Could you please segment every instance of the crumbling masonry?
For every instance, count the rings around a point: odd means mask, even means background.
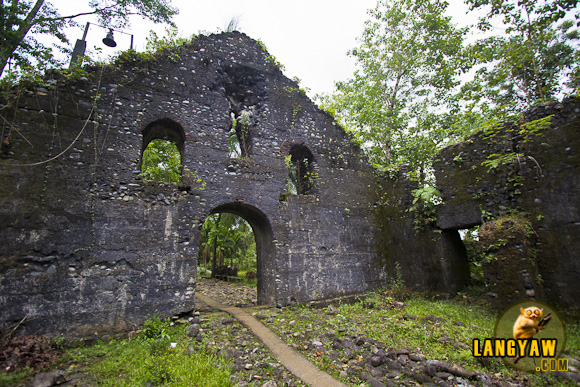
[[[87,69],[88,75],[68,79],[57,73],[48,76],[48,85],[22,87],[2,101],[3,140],[0,158],[0,324],[5,327],[21,321],[20,333],[61,333],[88,338],[134,329],[150,315],[168,316],[189,313],[194,307],[197,257],[201,226],[209,213],[228,212],[244,217],[255,231],[258,259],[258,303],[285,304],[360,293],[385,286],[399,268],[407,286],[453,294],[469,283],[469,268],[458,230],[482,223],[480,203],[493,213],[504,202],[466,197],[465,189],[503,195],[496,186],[480,186],[458,173],[480,163],[478,142],[449,148],[442,153],[439,176],[445,204],[437,225],[416,230],[412,213],[407,212],[416,184],[406,179],[403,170],[395,179],[375,172],[344,130],[306,98],[296,83],[286,78],[259,44],[239,32],[197,37],[189,44],[151,60],[137,54],[124,54],[112,65]],[[520,195],[521,205],[539,208],[544,216],[536,233],[550,254],[538,258],[547,299],[577,306],[580,294],[577,284],[579,259],[578,100],[563,108],[567,110],[566,123],[553,130],[559,161],[552,163],[551,152],[535,155],[545,177],[535,180],[533,167],[528,163],[522,173],[537,184]],[[154,138],[173,141],[181,152],[182,178],[179,184],[142,181],[139,176],[142,152]],[[244,115],[248,131],[237,134],[244,151],[238,158],[231,156],[227,140],[234,121]],[[297,196],[287,193],[288,159],[304,168]],[[457,167],[453,156],[459,152],[472,158]]]

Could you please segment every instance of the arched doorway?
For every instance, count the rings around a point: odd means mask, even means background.
[[[264,213],[255,207],[242,203],[234,202],[225,204],[215,207],[209,214],[229,213],[243,218],[252,228],[255,237],[256,253],[257,294],[257,303],[263,305],[272,305],[276,303],[275,273],[274,268],[275,248],[272,228],[269,221]]]

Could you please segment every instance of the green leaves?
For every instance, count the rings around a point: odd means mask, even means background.
[[[209,262],[209,251],[214,251],[219,257],[213,258],[219,258],[220,262],[216,262],[217,265],[230,264],[240,269],[255,268],[256,262],[256,250],[254,234],[250,225],[242,217],[227,213],[221,213],[208,216],[202,228],[202,233],[200,243],[200,255],[199,262]]]
[[[441,203],[441,198],[440,194],[436,188],[429,186],[425,185],[425,186],[412,191],[412,194],[414,198],[413,204],[417,204],[420,200],[423,204],[427,204],[434,205]]]
[[[60,42],[68,44],[68,40],[64,34],[64,28],[75,25],[74,19],[80,16],[93,15],[98,16],[100,24],[114,28],[122,28],[127,25],[131,15],[140,15],[156,23],[166,23],[173,26],[172,17],[178,13],[177,9],[172,7],[169,0],[90,0],[91,11],[71,15],[61,16],[58,11],[50,2],[43,0],[29,1],[7,0],[0,3],[0,76],[3,72],[8,62],[12,58],[14,68],[19,70],[34,66],[39,66],[43,69],[50,65],[55,65],[59,64],[53,56],[53,48],[42,43],[37,37],[41,35],[55,36]],[[58,47],[59,50],[68,51],[67,47]]]
[[[503,23],[501,33],[479,40],[469,48],[475,64],[480,65],[474,80],[466,85],[466,89],[478,88],[483,97],[490,101],[504,114],[513,114],[538,103],[543,103],[560,98],[562,93],[574,91],[578,86],[578,31],[571,20],[559,21],[567,16],[567,12],[576,9],[576,19],[578,19],[577,0],[556,0],[548,2],[540,2],[533,0],[466,0],[472,9],[486,7],[488,14],[482,18],[478,26],[483,31],[493,31],[492,24]]]
[[[371,162],[380,168],[392,168],[407,163],[419,180],[427,179],[433,155],[443,146],[462,139],[491,118],[502,121],[511,120],[524,109],[536,104],[561,98],[564,94],[577,92],[580,88],[580,55],[578,48],[580,33],[569,17],[573,11],[578,21],[578,0],[555,0],[547,2],[532,0],[468,0],[471,10],[483,7],[489,12],[479,23],[479,28],[488,35],[465,48],[463,43],[467,29],[456,28],[445,14],[448,3],[428,0],[381,0],[371,12],[359,45],[348,53],[357,60],[358,69],[350,80],[336,83],[336,91],[333,95],[318,97],[322,108],[330,113],[360,141]],[[460,86],[459,76],[473,68],[472,78]],[[500,31],[491,27],[503,23]]]
[[[412,212],[414,217],[414,224],[417,232],[431,228],[435,224],[437,217],[436,206],[442,203],[440,192],[437,189],[428,185],[423,186],[423,187],[416,189],[411,192],[414,198],[411,206],[407,210],[407,212]]]
[[[157,139],[151,141],[143,153],[142,161],[141,176],[144,180],[150,180],[168,182],[179,182],[181,177],[181,155],[177,147],[173,142],[164,140]]]
[[[146,51],[154,54],[155,53],[178,46],[182,45],[190,41],[190,39],[181,37],[178,36],[178,31],[177,27],[170,26],[165,29],[166,35],[160,38],[155,31],[150,31],[149,35],[146,39]]]
[[[148,320],[146,320],[143,326],[143,334],[144,338],[149,339],[170,339],[168,332],[170,325],[170,320],[166,318],[162,318],[155,314],[151,316]]]
[[[366,22],[359,46],[348,53],[356,59],[359,68],[351,79],[336,84],[337,92],[331,96],[321,97],[323,108],[333,111],[341,124],[358,137],[373,163],[384,168],[408,163],[415,171],[417,176],[424,176],[434,152],[450,139],[441,122],[448,117],[435,112],[446,109],[452,93],[459,83],[457,76],[467,64],[467,57],[463,49],[464,29],[457,29],[445,13],[448,3],[428,0],[383,0],[369,13],[372,19]]]
[[[93,9],[93,13],[99,17],[99,23],[112,28],[122,28],[128,25],[128,18],[132,15],[140,15],[156,23],[163,23],[168,24],[174,28],[175,26],[171,19],[174,15],[178,14],[178,9],[171,6],[171,0],[116,0],[112,1],[108,0],[90,0],[89,4]]]
[[[545,117],[522,124],[521,127],[520,134],[524,136],[524,143],[530,141],[533,137],[541,136],[545,134],[545,130],[549,128],[551,124],[551,121],[554,115],[550,115]]]
[[[518,160],[522,159],[524,154],[519,153],[511,152],[513,153],[501,154],[493,154],[489,155],[487,160],[481,163],[482,166],[487,167],[489,172],[499,167],[499,166],[513,164]]]

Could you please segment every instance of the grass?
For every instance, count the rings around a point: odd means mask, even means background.
[[[336,337],[353,336],[365,336],[384,343],[393,348],[411,348],[416,352],[423,354],[429,359],[437,359],[470,366],[480,370],[481,367],[473,357],[469,349],[455,349],[452,344],[441,343],[436,340],[446,336],[456,341],[469,345],[474,337],[492,337],[496,317],[482,310],[473,310],[454,302],[433,301],[418,297],[407,300],[404,308],[381,307],[390,304],[391,299],[376,293],[370,293],[364,301],[351,304],[342,304],[337,307],[337,314],[327,316],[324,311],[309,310],[305,308],[283,310],[284,318],[294,321],[292,328],[294,332],[308,332],[320,324],[318,330],[326,329],[336,333]],[[313,315],[309,320],[295,318],[301,314]],[[302,336],[297,336],[294,344],[301,345]],[[375,305],[372,309],[365,308],[365,303]],[[324,359],[316,359],[321,361],[323,367]],[[291,327],[284,325],[284,329]],[[422,319],[427,316],[431,319]]]
[[[213,354],[209,354],[197,347],[190,347],[190,341],[185,332],[185,326],[167,326],[158,330],[154,328],[135,339],[113,340],[99,342],[95,345],[70,349],[65,356],[70,364],[82,364],[82,368],[96,385],[109,386],[130,386],[141,385],[160,386],[164,385],[181,386],[193,386],[197,385],[212,386],[231,386],[230,378],[231,366],[228,362]],[[164,320],[153,318],[158,324],[150,324],[160,326]],[[151,331],[158,333],[152,335]]]
[[[568,323],[566,327],[566,335],[567,333],[566,341],[566,345],[567,351],[577,358],[580,357],[580,321],[576,321],[573,323]]]
[[[242,270],[238,271],[238,277],[244,278],[243,279],[242,284],[246,286],[252,287],[255,288],[257,287],[257,278],[251,278],[251,279],[246,277],[246,273],[250,270]],[[252,270],[255,274],[255,270],[256,269]]]
[[[6,387],[19,385],[23,383],[34,375],[34,371],[30,369],[24,369],[9,373],[4,373],[0,370],[0,387]]]
[[[328,333],[340,338],[365,336],[385,344],[394,349],[407,348],[414,353],[422,354],[428,359],[442,360],[452,364],[458,364],[471,371],[484,372],[503,379],[512,378],[521,381],[526,380],[525,385],[576,385],[547,373],[530,374],[507,367],[500,359],[492,358],[482,361],[475,358],[471,352],[473,338],[481,339],[493,337],[498,315],[490,310],[481,299],[465,296],[459,296],[452,300],[434,300],[425,295],[415,294],[406,299],[402,307],[394,302],[393,298],[384,292],[368,293],[365,299],[355,303],[337,305],[335,314],[329,314],[323,309],[313,309],[298,305],[275,312],[277,316],[268,325],[280,336],[290,344],[295,346],[314,363],[334,376],[339,378],[340,365],[330,359],[326,354],[332,350],[330,342],[325,347],[315,350],[306,346],[316,337],[322,337]],[[580,328],[578,324],[572,324],[567,327],[567,353],[577,357],[580,353]],[[342,381],[357,387],[362,381],[356,376],[350,376]]]
[[[90,349],[78,349],[72,354],[73,358],[87,356],[91,358],[101,358],[102,360],[88,367],[86,372],[95,380],[95,384],[106,386],[131,386],[147,384],[157,386],[168,384],[179,386],[205,385],[210,386],[227,386],[231,385],[229,377],[230,372],[227,364],[215,355],[211,355],[204,352],[195,352],[189,355],[186,343],[178,343],[175,348],[171,348],[169,340],[136,340],[130,341],[125,340],[98,344]]]
[[[238,275],[236,275],[244,280],[238,283],[249,287],[257,288],[257,278],[247,278],[247,276],[246,275],[248,271],[253,271],[255,274],[256,270],[254,267],[254,269],[238,270]],[[198,276],[202,277],[200,276],[206,277],[210,275],[204,271],[208,269],[203,268],[202,270],[198,270]]]
[[[461,295],[451,300],[435,300],[424,294],[407,294],[403,304],[397,303],[398,295],[384,291],[368,293],[360,302],[338,304],[333,314],[329,314],[327,309],[317,309],[301,305],[264,311],[272,317],[263,321],[282,338],[295,347],[320,368],[337,377],[342,369],[329,358],[330,344],[315,350],[307,346],[313,339],[329,333],[337,337],[365,336],[397,349],[406,347],[413,353],[423,354],[428,359],[441,360],[460,365],[469,370],[485,372],[495,377],[534,386],[573,385],[548,373],[526,373],[509,368],[497,358],[482,362],[473,357],[471,351],[472,340],[493,337],[498,314],[490,311],[481,299],[473,296]],[[187,336],[185,325],[171,325],[167,320],[154,316],[143,325],[143,333],[133,339],[117,339],[69,348],[57,363],[57,368],[81,371],[92,385],[113,386],[147,385],[152,386],[231,386],[232,363],[212,352],[208,352],[204,343],[220,340],[209,332],[203,343],[197,343]],[[580,325],[576,322],[567,324],[566,353],[576,357],[580,356]],[[0,386],[17,386],[35,373],[25,369],[8,374],[0,372]],[[356,374],[342,380],[352,386],[360,386],[362,382]],[[464,348],[457,348],[456,343],[464,343]]]

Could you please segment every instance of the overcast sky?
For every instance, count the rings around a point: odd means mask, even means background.
[[[275,56],[286,68],[285,75],[289,77],[299,77],[302,81],[301,86],[311,89],[311,96],[317,93],[333,91],[335,81],[345,80],[353,74],[355,61],[347,56],[347,51],[357,45],[357,38],[361,36],[365,20],[369,19],[367,10],[375,7],[377,0],[294,0],[290,1],[268,0],[213,0],[209,1],[189,0],[173,0],[172,4],[180,10],[180,14],[175,18],[179,31],[179,36],[186,37],[203,32],[217,32],[224,29],[232,18],[239,17],[239,30],[254,39],[260,39],[265,43],[271,55]],[[126,31],[135,35],[135,48],[139,51],[144,50],[149,31],[153,29],[159,34],[164,34],[164,26],[133,19],[131,25]],[[95,26],[89,29],[87,48],[101,47],[106,55],[115,51],[103,45],[102,40],[107,31]],[[451,0],[449,10],[458,25],[464,25],[466,21],[465,13],[467,9],[461,0]],[[78,12],[81,8],[71,5],[70,0],[51,0],[63,15]],[[77,19],[81,26],[67,33],[71,44],[81,37],[86,22],[96,22],[95,18]],[[120,49],[129,49],[129,37],[116,32],[115,39]]]

